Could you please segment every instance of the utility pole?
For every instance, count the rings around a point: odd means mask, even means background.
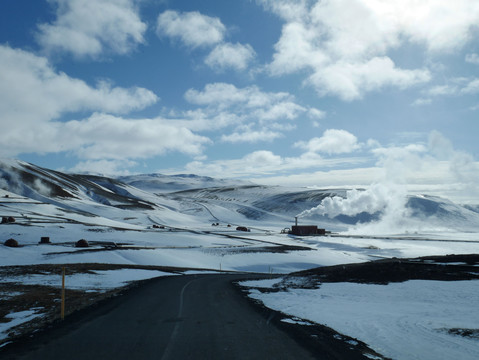
[[[62,283],[61,302],[61,320],[64,320],[65,312],[65,267],[62,267]]]

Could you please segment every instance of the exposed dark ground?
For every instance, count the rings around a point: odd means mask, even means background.
[[[289,278],[300,277],[307,277],[316,283],[323,282],[348,282],[382,284],[387,284],[391,282],[401,282],[409,280],[438,280],[447,281],[479,279],[479,254],[469,254],[467,255],[429,256],[417,258],[398,258],[384,259],[371,262],[323,267],[316,268],[291,274],[288,276]]]

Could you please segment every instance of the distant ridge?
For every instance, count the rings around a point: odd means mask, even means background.
[[[330,216],[326,213],[316,213],[310,210],[321,204],[325,199],[336,200],[340,205],[346,198],[348,193],[346,189],[335,189],[318,190],[307,188],[291,188],[287,187],[258,185],[246,181],[231,179],[219,179],[191,174],[165,175],[159,174],[142,174],[113,178],[97,175],[73,174],[47,169],[26,162],[6,159],[0,161],[0,189],[7,192],[66,209],[106,217],[116,221],[137,218],[140,211],[143,218],[180,218],[187,222],[247,222],[261,227],[263,223],[276,224],[282,227],[291,225],[298,214],[305,212],[309,215],[299,220],[302,224],[313,223],[335,231],[342,231],[369,224],[381,223],[384,214],[380,211],[370,213],[363,211],[353,215],[339,212]],[[453,229],[463,231],[477,231],[479,227],[479,206],[461,206],[441,197],[424,195],[409,195],[404,201],[404,208],[396,213],[388,214],[388,220],[400,223],[402,231],[412,231],[432,229]],[[136,212],[131,214],[117,212],[129,210]]]
[[[241,185],[251,185],[252,183],[247,181],[232,179],[217,179],[205,176],[200,176],[193,174],[188,174],[166,175],[155,173],[153,174],[143,174],[117,177],[118,180],[124,183],[146,191],[159,192],[172,192],[184,190],[228,186]]]

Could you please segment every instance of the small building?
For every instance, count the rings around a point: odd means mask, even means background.
[[[319,228],[315,225],[298,225],[298,220],[296,216],[295,219],[295,225],[292,226],[290,231],[289,234],[300,236],[317,235],[326,235],[326,230],[322,228]]]
[[[40,242],[38,243],[43,244],[51,244],[50,237],[41,237]]]
[[[326,230],[321,228],[319,228],[315,225],[293,225],[291,228],[290,234],[295,235],[301,236],[314,235],[324,235],[326,234]]]
[[[88,241],[84,239],[82,239],[78,240],[75,244],[75,247],[80,248],[85,248],[89,247],[89,245]]]

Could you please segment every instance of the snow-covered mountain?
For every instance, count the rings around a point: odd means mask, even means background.
[[[135,175],[118,177],[117,180],[125,184],[135,187],[139,189],[156,193],[165,193],[185,190],[218,187],[242,185],[246,185],[250,184],[249,182],[237,180],[225,179],[219,179],[191,174],[165,175],[160,174],[141,174]]]
[[[399,232],[406,230],[414,231],[419,224],[424,228],[425,224],[464,231],[479,228],[479,212],[477,206],[462,206],[442,198],[424,195],[407,196],[401,209],[395,208],[396,214],[386,206],[377,210],[367,211],[372,207],[358,208],[355,213],[348,211],[341,212],[341,206],[345,207],[350,193],[343,189],[315,189],[257,185],[243,181],[218,179],[188,175],[169,176],[158,174],[127,176],[115,178],[93,175],[72,174],[46,169],[25,162],[13,160],[2,160],[0,164],[0,189],[72,212],[87,213],[127,224],[151,223],[152,217],[157,222],[163,224],[173,221],[180,221],[184,223],[208,223],[217,221],[236,224],[243,221],[251,226],[265,225],[289,226],[299,214],[308,214],[298,219],[302,223],[313,223],[335,231],[340,231],[364,225],[380,223],[386,217],[400,225]],[[322,204],[325,199],[336,204],[336,213],[309,211]]]

